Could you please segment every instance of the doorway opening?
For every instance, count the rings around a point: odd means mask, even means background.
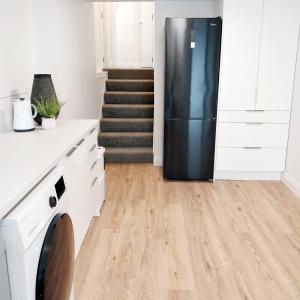
[[[97,60],[99,67],[106,68],[153,68],[153,50],[154,2],[100,2],[95,4],[96,22],[96,32],[97,56]]]
[[[133,2],[101,2],[95,4],[97,67],[98,73],[105,73],[106,77],[100,123],[99,145],[106,148],[105,159],[107,163],[153,163],[153,130],[154,96],[153,48],[154,2]]]

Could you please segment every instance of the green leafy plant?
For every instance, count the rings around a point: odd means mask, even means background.
[[[55,96],[51,96],[53,97],[47,98],[40,97],[40,98],[38,101],[36,98],[34,102],[37,108],[37,111],[40,116],[44,118],[55,118],[55,120],[58,116],[62,106],[65,104],[63,103],[58,101],[57,97]]]

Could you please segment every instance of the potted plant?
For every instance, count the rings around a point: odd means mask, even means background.
[[[60,112],[63,103],[59,102],[56,96],[52,96],[52,97],[46,99],[42,97],[41,96],[39,100],[35,100],[35,104],[37,109],[38,114],[41,116],[42,120],[42,128],[45,129],[52,129],[56,128],[56,120]]]

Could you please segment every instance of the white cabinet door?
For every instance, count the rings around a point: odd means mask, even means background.
[[[290,110],[291,106],[297,50],[299,31],[299,13],[300,9],[299,0],[264,0],[264,8],[262,30],[262,35],[260,57],[258,83],[258,88],[256,109],[273,110]]]
[[[257,85],[257,80],[259,57],[259,52],[261,32],[261,28],[263,5],[263,0],[226,0],[224,3],[222,49],[221,67],[220,88],[220,110],[251,110],[255,109],[255,104]]]

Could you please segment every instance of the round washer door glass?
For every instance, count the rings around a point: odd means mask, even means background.
[[[74,235],[72,222],[70,216],[67,214],[57,214],[53,219],[50,224],[45,237],[41,251],[38,268],[36,283],[36,300],[68,300],[70,296],[72,285],[74,266]]]

